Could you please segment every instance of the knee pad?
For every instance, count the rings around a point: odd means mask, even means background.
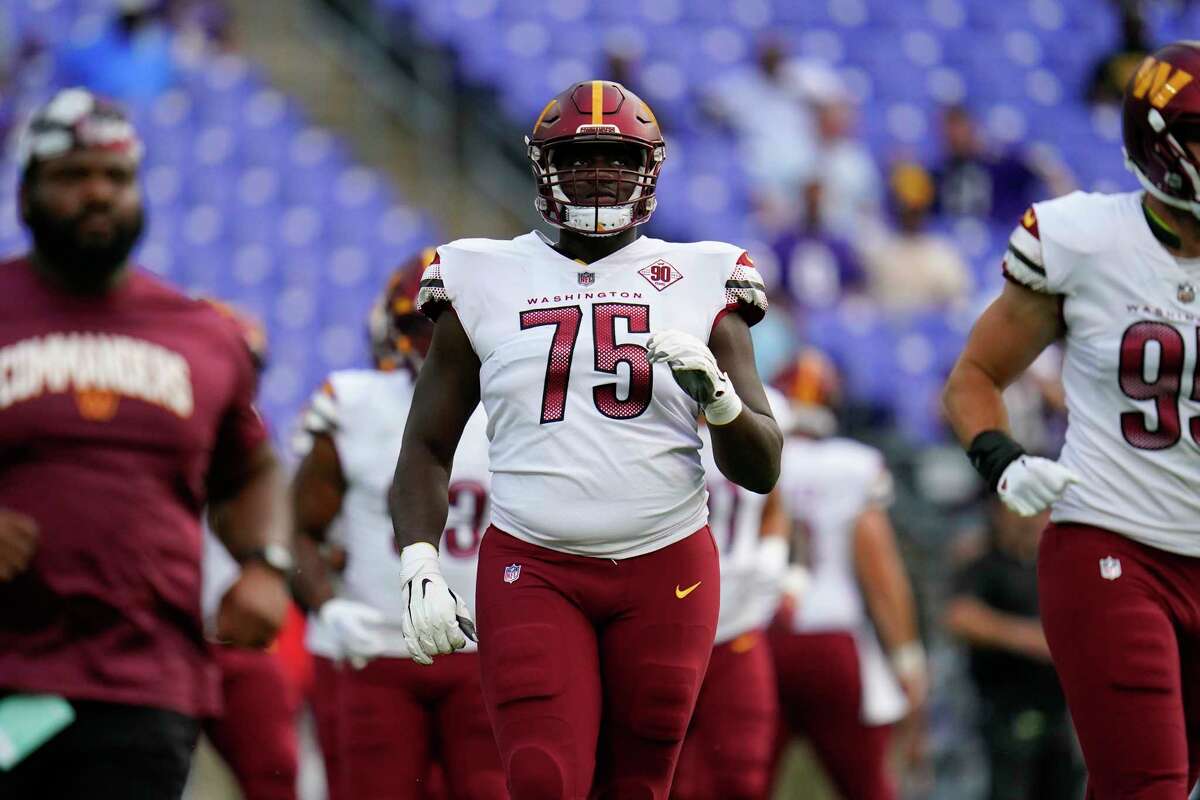
[[[516,748],[509,757],[507,773],[508,779],[508,789],[513,800],[574,800],[567,792],[565,771],[557,756],[547,748],[537,744],[528,744]]]
[[[687,731],[696,700],[699,684],[699,674],[695,668],[660,664],[647,664],[642,670],[635,704],[631,713],[630,726],[634,734],[647,739],[667,742],[682,741]]]
[[[527,624],[507,627],[498,634],[493,645],[495,653],[488,666],[493,672],[492,681],[496,702],[501,705],[517,701],[552,697],[563,692],[565,673],[559,652],[550,645],[557,640],[553,626],[542,624]]]

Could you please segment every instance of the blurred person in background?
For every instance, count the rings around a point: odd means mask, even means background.
[[[1039,535],[1047,520],[1045,514],[1024,518],[1010,512],[997,500],[989,502],[989,549],[958,575],[942,618],[948,631],[965,642],[969,649],[969,670],[980,701],[979,729],[988,753],[990,768],[990,800],[1069,800],[1083,796],[1082,766],[1062,691],[1051,663],[1050,652],[1039,620],[1036,560]]]
[[[778,488],[767,495],[751,492],[727,480],[714,462],[707,426],[702,423],[699,430],[704,445],[701,451],[708,494],[709,524],[720,558],[721,596],[715,644],[679,760],[670,797],[674,800],[759,800],[768,789],[778,710],[775,674],[765,632],[779,605],[782,583],[788,567],[788,521],[783,511]],[[768,386],[767,393],[776,420],[786,419],[788,401]]]
[[[192,37],[223,50],[232,50],[235,44],[232,12],[224,0],[166,0],[165,12],[172,28],[184,37]]]
[[[1110,5],[1116,8],[1121,20],[1121,39],[1115,50],[1105,53],[1096,63],[1086,90],[1086,98],[1090,103],[1119,106],[1123,98],[1125,87],[1142,61],[1151,50],[1152,46],[1145,18],[1146,0],[1110,0]]]
[[[868,238],[863,244],[863,262],[866,269],[869,295],[881,308],[894,313],[911,313],[953,306],[968,301],[972,286],[971,274],[960,252],[948,238],[927,230],[934,201],[934,186],[930,175],[919,165],[909,162],[900,162],[893,166],[889,178],[890,199],[898,228]]]
[[[129,101],[151,100],[171,86],[177,76],[172,51],[172,33],[169,27],[164,0],[119,0],[114,18],[92,38],[81,42],[70,38],[57,55],[58,84],[63,85],[82,85],[100,94]]]
[[[813,117],[788,66],[789,58],[782,40],[767,38],[760,42],[755,64],[743,67],[718,81],[704,99],[706,110],[720,123],[734,132],[743,164],[760,212],[770,227],[784,223],[794,211],[796,198],[803,182],[813,175],[816,165],[816,134]]]
[[[972,464],[1009,510],[1030,517],[1051,508],[1051,521],[1038,546],[1038,587],[1042,624],[1088,767],[1088,798],[1172,799],[1187,796],[1200,772],[1200,701],[1193,691],[1200,677],[1200,536],[1200,459],[1200,386],[1195,379],[1198,312],[1195,307],[1200,256],[1200,81],[1200,44],[1179,41],[1146,58],[1127,87],[1122,113],[1125,158],[1143,190],[1119,194],[1075,193],[1028,208],[1011,236],[1002,267],[1007,284],[976,324],[943,392],[947,415]],[[1064,446],[1057,461],[1028,454],[1010,433],[1000,393],[1051,343],[1065,337],[1063,380],[1069,416]]]
[[[786,294],[790,304],[803,308],[818,308],[834,306],[846,294],[865,289],[866,277],[857,252],[851,242],[832,231],[825,223],[823,214],[827,206],[824,202],[827,184],[820,181],[810,181],[804,185],[803,215],[798,225],[791,227],[775,238],[771,245],[779,266],[778,290]]]
[[[222,703],[221,713],[204,721],[203,732],[231,770],[246,800],[295,800],[298,759],[296,720],[301,703],[301,688],[287,671],[276,646],[268,651],[217,645],[212,652],[220,672]],[[211,530],[205,528],[202,603],[206,626],[215,633],[217,615],[223,595],[236,580],[238,568],[236,563]],[[268,354],[266,332],[258,321],[244,312],[212,298],[201,298],[237,326],[259,376],[266,367]],[[289,614],[288,622],[297,619]]]
[[[473,646],[427,667],[415,662],[399,630],[404,603],[395,585],[401,562],[393,546],[386,497],[411,404],[415,379],[431,342],[433,324],[418,313],[415,300],[422,273],[434,256],[431,248],[395,270],[370,315],[369,324],[375,368],[333,372],[314,396],[303,421],[311,445],[297,469],[293,487],[300,569],[295,585],[299,601],[314,614],[312,635],[323,642],[318,654],[335,663],[337,695],[335,797],[348,798],[430,798],[428,782],[435,757],[441,761],[452,800],[500,800],[507,797],[501,765],[480,689],[480,660]],[[469,420],[456,455],[448,489],[450,515],[440,539],[440,567],[455,595],[474,605],[476,557],[488,519],[488,463],[485,413],[477,406]],[[340,521],[345,562],[336,586],[321,548],[334,521]]]
[[[482,397],[489,419],[492,521],[480,546],[477,599],[484,694],[513,799],[666,797],[714,643],[719,601],[719,560],[709,528],[697,416],[703,413],[721,473],[739,485],[764,495],[776,484],[781,437],[755,370],[750,328],[766,314],[765,284],[744,249],[724,242],[673,243],[640,235],[655,208],[657,181],[668,150],[649,105],[618,83],[596,80],[573,84],[546,104],[525,141],[542,219],[560,230],[556,242],[535,230],[509,240],[465,239],[442,246],[423,278],[419,306],[437,321],[430,351],[420,373],[389,502],[403,566],[404,632],[413,658],[426,663],[462,648],[475,633],[469,609],[441,577],[437,546],[447,513],[445,491],[461,433]]]
[[[855,135],[856,103],[850,89],[835,71],[823,63],[806,60],[793,63],[792,72],[802,97],[809,105],[815,124],[815,162],[812,179],[821,185],[821,193],[815,200],[822,206],[816,217],[824,230],[844,239],[859,239],[865,229],[879,226],[884,192],[882,176],[871,152]],[[806,219],[814,218],[805,205]],[[814,200],[805,195],[806,204]]]
[[[218,678],[201,622],[201,515],[206,507],[213,530],[242,567],[220,604],[215,635],[230,644],[264,648],[275,638],[287,610],[288,526],[281,472],[252,402],[257,382],[254,366],[236,327],[208,305],[184,295],[128,262],[144,221],[139,181],[141,142],[122,111],[79,88],[60,92],[35,113],[19,144],[19,208],[34,244],[31,252],[0,267],[0,363],[6,364],[0,394],[0,435],[6,460],[0,478],[0,707],[16,766],[0,773],[0,797],[178,797],[183,788],[202,718],[219,710]]]
[[[942,159],[932,170],[936,187],[936,212],[951,217],[971,217],[1006,225],[1038,197],[1063,195],[1074,188],[1073,179],[1062,162],[1042,150],[1023,152],[998,149],[989,145],[984,139],[970,110],[961,104],[945,108],[942,115]]]
[[[890,800],[898,795],[888,761],[894,725],[908,716],[918,719],[926,698],[929,681],[912,592],[887,511],[893,492],[891,476],[880,452],[854,441],[834,437],[836,422],[832,409],[837,393],[837,378],[833,366],[820,352],[807,348],[775,382],[791,403],[789,432],[784,449],[780,491],[809,580],[793,609],[785,608],[769,631],[783,721],[779,751],[793,735],[807,738],[829,778],[845,800]]]

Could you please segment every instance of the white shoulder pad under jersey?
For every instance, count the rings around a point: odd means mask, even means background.
[[[865,624],[864,605],[858,585],[853,559],[853,537],[859,514],[872,505],[887,506],[892,500],[892,479],[882,456],[876,449],[847,439],[814,440],[791,436],[784,445],[780,483],[784,505],[795,527],[802,533],[806,546],[805,558],[811,579],[795,619],[797,630],[851,630]]]
[[[1200,397],[1196,354],[1200,346],[1200,270],[1176,260],[1155,238],[1143,209],[1141,191],[1115,195],[1076,194],[1034,206],[1034,225],[1046,291],[1062,295],[1062,316],[1066,331],[1062,377],[1070,416],[1060,462],[1081,476],[1052,508],[1054,521],[1085,523],[1112,530],[1151,546],[1192,556],[1200,555]],[[1038,284],[1011,259],[1006,266],[1011,277],[1037,290]]]
[[[709,525],[719,552],[721,580],[720,610],[715,642],[719,644],[729,641],[746,632],[765,627],[773,615],[777,605],[764,598],[761,586],[758,555],[764,511],[768,496],[749,491],[728,480],[720,471],[713,456],[710,430],[705,426],[700,429],[703,446],[701,452],[708,494]],[[773,412],[778,420],[780,414],[786,413],[787,401],[778,391],[764,386]]]
[[[753,325],[767,309],[762,280],[742,249],[719,242],[675,244],[644,237],[589,265],[562,256],[540,234],[530,233],[511,240],[464,239],[438,248],[438,259],[426,270],[417,304],[430,317],[452,306],[480,361],[480,392],[489,420],[493,520],[498,528],[533,544],[576,554],[612,558],[632,557],[664,547],[703,527],[707,517],[694,402],[677,386],[666,364],[649,365],[645,344],[652,332],[679,328],[705,341],[722,314],[735,311]]]
[[[338,596],[369,604],[381,611],[389,622],[385,632],[389,655],[401,657],[408,654],[399,635],[399,621],[402,608],[398,589],[399,559],[395,549],[387,499],[412,399],[413,378],[407,371],[349,370],[334,372],[314,398],[305,416],[305,429],[332,437],[347,486],[339,518],[347,562]],[[457,449],[450,482],[450,514],[440,547],[441,569],[449,585],[473,606],[478,543],[488,523],[487,494],[489,481],[487,460],[486,419],[480,406],[470,418]]]

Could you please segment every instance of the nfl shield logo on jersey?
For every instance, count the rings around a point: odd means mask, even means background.
[[[514,563],[505,567],[503,577],[504,582],[510,584],[515,582],[519,579],[521,572],[521,565]]]
[[[584,286],[590,286],[594,284],[595,280],[595,272],[580,272],[577,277],[579,285]]]
[[[1120,559],[1109,556],[1099,559],[1100,576],[1105,580],[1114,581],[1122,575],[1122,569]]]

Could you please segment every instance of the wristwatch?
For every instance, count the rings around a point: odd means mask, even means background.
[[[236,560],[241,564],[253,561],[258,561],[280,573],[284,578],[290,578],[295,569],[295,560],[290,550],[282,544],[274,543],[245,553]]]

